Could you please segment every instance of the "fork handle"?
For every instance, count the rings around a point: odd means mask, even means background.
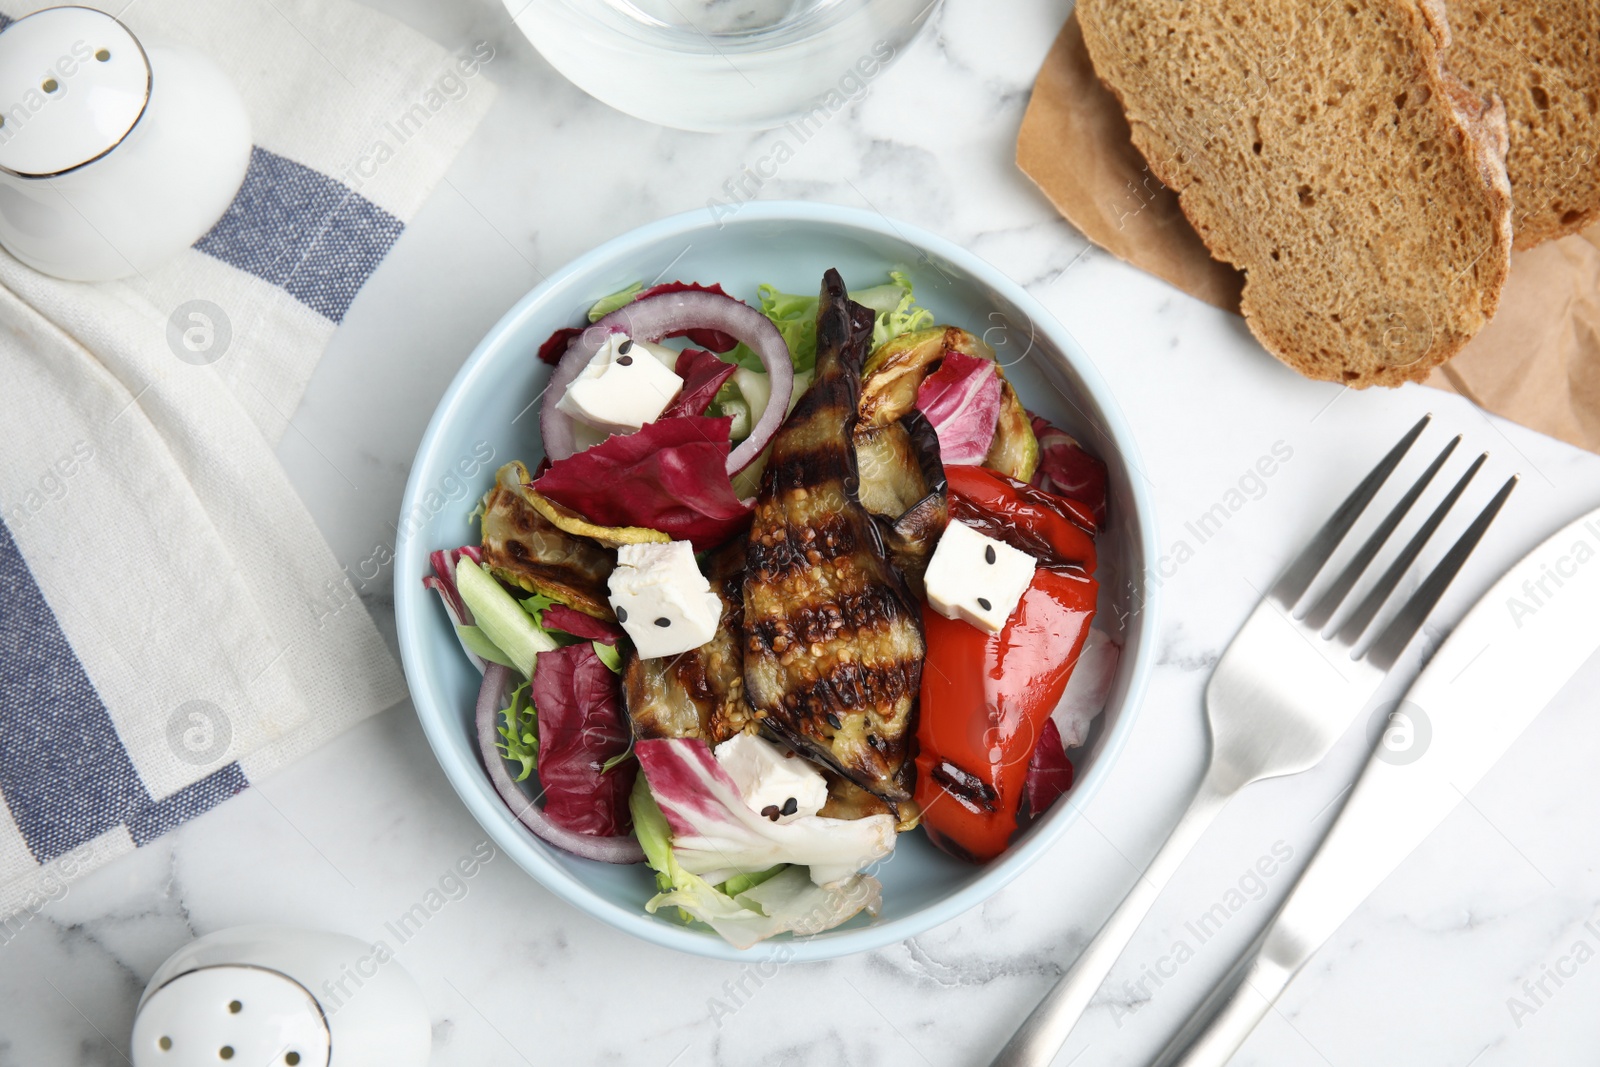
[[[992,1062],[990,1067],[1048,1067],[1170,878],[1223,807],[1239,788],[1239,783],[1225,780],[1214,765],[1202,782],[1199,791],[1141,877],[1067,973],[1054,986]]]
[[[1309,957],[1309,947],[1283,935],[1282,928],[1275,925],[1262,933],[1156,1060],[1159,1067],[1225,1067],[1270,1010]]]

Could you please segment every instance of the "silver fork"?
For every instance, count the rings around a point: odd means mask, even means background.
[[[1363,649],[1361,641],[1403,577],[1488,457],[1480,456],[1458,480],[1336,632],[1324,636],[1325,629],[1461,440],[1452,439],[1355,552],[1322,594],[1299,617],[1294,612],[1430,420],[1425,415],[1370,472],[1269,590],[1222,656],[1208,684],[1205,699],[1212,742],[1210,765],[1193,801],[1131,891],[1080,956],[992,1062],[992,1067],[1045,1067],[1053,1059],[1165,885],[1215,817],[1235,794],[1254,781],[1302,772],[1321,761],[1373,695],[1482,536],[1504,499],[1503,494],[1485,508],[1395,615]]]

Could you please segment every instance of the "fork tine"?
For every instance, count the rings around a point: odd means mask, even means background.
[[[1420,554],[1422,549],[1487,460],[1488,456],[1486,452],[1477,458],[1458,480],[1372,588],[1364,600],[1340,628],[1336,639],[1346,647],[1353,648],[1396,588],[1406,571]]]
[[[1341,504],[1308,545],[1275,582],[1268,595],[1291,611],[1387,478],[1431,420],[1430,414],[1424,416],[1391,450]]]
[[[1387,670],[1391,668],[1472,552],[1518,482],[1518,475],[1508,479],[1488,505],[1482,511],[1368,650],[1366,658],[1380,669]]]
[[[1328,623],[1377,554],[1462,440],[1459,435],[1446,445],[1433,462],[1389,513],[1305,617],[1305,625],[1319,633]]]

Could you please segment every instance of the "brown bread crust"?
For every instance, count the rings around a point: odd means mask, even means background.
[[[1454,38],[1448,57],[1449,67],[1474,93],[1503,97],[1507,113],[1509,140],[1507,166],[1513,191],[1515,244],[1520,250],[1585,228],[1600,219],[1600,4],[1593,0],[1448,0],[1446,7]]]
[[[1159,178],[1177,191],[1183,210],[1214,256],[1247,272],[1241,307],[1253,332],[1277,357],[1307,376],[1361,387],[1417,381],[1454,354],[1492,317],[1509,270],[1512,198],[1504,164],[1505,119],[1498,102],[1486,103],[1445,72],[1443,61],[1451,33],[1440,0],[1339,0],[1325,7],[1264,0],[1080,0],[1078,15],[1095,69],[1127,111],[1134,142]]]

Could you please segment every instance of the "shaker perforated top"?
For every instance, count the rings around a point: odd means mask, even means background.
[[[325,1017],[313,996],[298,982],[274,970],[246,965],[224,965],[199,968],[179,975],[151,994],[136,1018],[131,1043],[133,1067],[213,1067],[231,1060],[248,1067],[328,1067],[331,1055],[331,1038]]]
[[[142,46],[126,27],[104,12],[78,7],[47,9],[15,21],[0,33],[0,168],[23,177],[44,177],[67,171],[98,158],[119,144],[142,116],[151,89],[150,67]]]

